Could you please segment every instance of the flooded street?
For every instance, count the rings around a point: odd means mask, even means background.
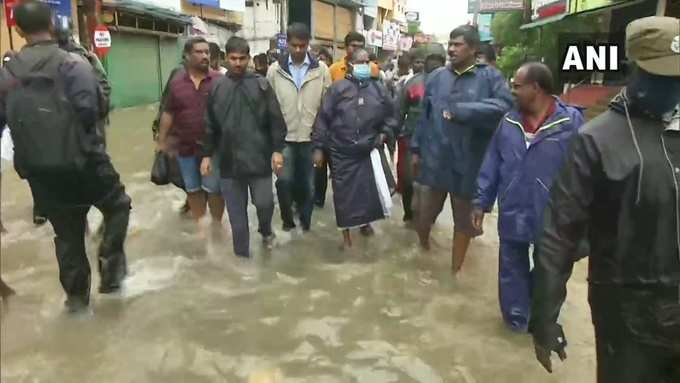
[[[473,242],[462,275],[454,279],[450,273],[451,212],[448,203],[432,233],[437,244],[429,254],[419,251],[416,233],[403,227],[400,197],[396,196],[392,219],[376,224],[377,235],[369,241],[357,236],[353,251],[342,252],[330,197],[325,209],[315,211],[311,234],[282,232],[277,208],[274,224],[278,238],[271,254],[263,250],[258,235],[252,235],[254,259],[245,262],[234,257],[225,213],[224,230],[209,233],[203,241],[194,224],[178,214],[184,195],[173,187],[157,187],[148,181],[153,149],[150,126],[155,110],[153,106],[114,112],[109,133],[109,151],[134,203],[126,247],[130,272],[122,296],[110,297],[97,294],[98,274],[93,272],[92,313],[74,318],[64,313],[64,293],[59,283],[50,224],[37,228],[32,225],[30,191],[12,169],[2,172],[2,220],[9,232],[2,236],[2,276],[17,292],[2,314],[1,382],[345,382],[392,383],[594,382],[595,352],[589,309],[587,305],[586,262],[576,265],[562,319],[569,342],[568,360],[549,376],[535,360],[530,336],[511,333],[502,323],[497,296],[498,242],[495,217],[487,218],[485,235]],[[96,240],[88,239],[90,263],[96,271]],[[94,208],[89,215],[90,227],[97,228],[102,216]],[[251,233],[255,233],[256,218],[251,206]]]

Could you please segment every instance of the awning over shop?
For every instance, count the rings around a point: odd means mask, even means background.
[[[111,8],[142,16],[152,17],[158,19],[185,25],[192,24],[191,17],[182,14],[169,9],[159,7],[132,0],[106,0],[103,4],[104,7]]]
[[[519,30],[524,30],[532,28],[541,26],[557,21],[564,19],[566,17],[570,15],[565,13],[563,14],[548,17],[526,24],[522,25]]]

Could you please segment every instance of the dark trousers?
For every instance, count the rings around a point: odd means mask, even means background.
[[[620,286],[604,287],[595,287],[591,286],[589,297],[595,331],[597,359],[597,383],[680,383],[680,303],[677,286],[668,288],[668,296],[664,298],[663,293],[641,290],[626,289]]]
[[[398,142],[397,179],[398,177],[397,187],[402,196],[402,200],[404,211],[404,221],[409,221],[413,219],[413,212],[412,203],[414,192],[414,183],[412,159],[412,154],[409,148],[409,137],[399,137]]]
[[[118,175],[107,157],[103,162],[89,164],[85,171],[75,174],[48,175],[29,178],[29,183],[36,203],[43,209],[54,229],[56,235],[54,240],[57,260],[59,265],[60,281],[70,301],[76,300],[80,303],[87,304],[89,300],[91,273],[85,247],[86,217],[91,205],[96,207],[103,213],[104,227],[102,239],[98,252],[98,268],[101,278],[100,291],[104,293],[114,291],[119,288],[127,272],[127,266],[124,246],[129,220],[131,201],[119,179]]]
[[[281,176],[277,178],[276,186],[282,220],[285,227],[290,228],[295,227],[292,205],[296,202],[299,212],[300,222],[304,230],[309,230],[311,223],[314,199],[314,178],[313,155],[312,144],[308,142],[302,143],[294,143],[288,142],[283,152],[284,160],[284,168]]]
[[[506,324],[516,331],[527,331],[530,313],[532,280],[530,266],[529,243],[501,240],[500,244],[499,265],[499,302],[503,318]]]
[[[249,191],[257,212],[259,227],[259,231],[263,237],[268,237],[272,235],[272,220],[274,209],[274,204],[272,186],[272,175],[264,177],[237,179],[239,178],[222,178],[222,191],[231,226],[233,241],[233,250],[236,255],[242,257],[250,257],[250,243],[249,222],[247,209],[248,207]]]

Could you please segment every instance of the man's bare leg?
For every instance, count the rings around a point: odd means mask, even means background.
[[[426,250],[430,250],[430,235],[432,227],[441,211],[449,193],[436,191],[429,189],[424,189],[421,193],[421,198],[423,198],[422,208],[418,215],[418,218],[416,228],[419,238],[421,247]]]
[[[452,254],[452,273],[457,274],[461,269],[465,260],[468,249],[471,241],[471,237],[469,235],[454,231],[453,245]]]
[[[191,213],[193,219],[197,221],[201,219],[205,215],[206,211],[206,193],[203,191],[198,191],[196,192],[188,193],[188,201]]]
[[[225,203],[224,199],[221,195],[217,194],[208,194],[208,204],[213,221],[216,224],[221,223],[223,216],[225,208]]]
[[[343,247],[344,249],[348,249],[352,247],[352,244],[351,233],[349,229],[346,229],[342,231],[343,237]]]

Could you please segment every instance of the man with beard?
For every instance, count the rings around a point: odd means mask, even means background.
[[[182,73],[178,73],[170,82],[168,95],[160,122],[160,130],[158,142],[158,151],[169,151],[168,136],[172,136],[173,140],[177,142],[177,158],[185,189],[188,195],[189,207],[193,217],[197,222],[206,214],[206,202],[210,208],[210,212],[215,223],[221,222],[224,209],[224,202],[220,192],[219,180],[215,177],[209,175],[203,176],[200,172],[201,159],[200,152],[200,143],[205,135],[205,111],[208,94],[214,83],[221,75],[210,70],[210,51],[209,44],[204,38],[190,38],[184,46],[185,68]]]
[[[608,110],[584,126],[575,139],[563,170],[553,187],[543,224],[543,234],[538,243],[534,276],[534,292],[530,330],[533,335],[537,358],[548,371],[552,371],[550,356],[554,351],[564,361],[567,342],[561,326],[556,322],[566,297],[566,286],[576,260],[578,243],[585,237],[590,244],[589,265],[589,300],[595,332],[597,359],[597,379],[599,383],[678,382],[680,378],[680,131],[671,116],[680,101],[680,23],[673,17],[647,17],[633,21],[626,29],[626,54],[636,65],[628,86],[611,102]]]

